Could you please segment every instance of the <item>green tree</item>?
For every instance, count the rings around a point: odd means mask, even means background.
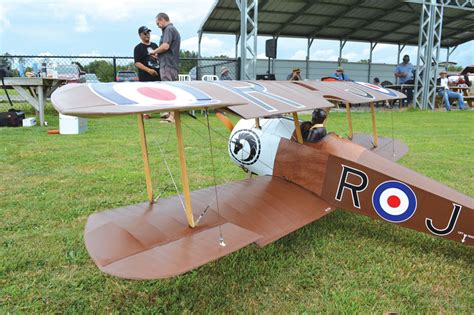
[[[198,56],[197,52],[185,50],[181,50],[180,53],[180,57],[179,72],[182,73],[187,74],[193,67],[197,66],[197,60]]]
[[[95,73],[101,82],[113,82],[114,80],[114,71],[113,64],[104,60],[96,60],[83,67],[85,72],[90,73]]]
[[[0,55],[0,65],[7,66],[5,67],[10,68],[13,64],[13,59],[9,53],[7,52],[6,52],[2,55]]]
[[[461,66],[450,65],[450,67],[449,65],[447,71],[460,71],[464,68]]]

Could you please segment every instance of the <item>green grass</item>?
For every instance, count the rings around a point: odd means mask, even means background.
[[[89,131],[82,135],[47,135],[46,130],[58,128],[57,115],[49,106],[46,117],[50,127],[14,128],[0,128],[0,312],[56,313],[61,312],[113,313],[147,312],[172,313],[191,312],[300,313],[379,313],[390,311],[405,313],[471,313],[474,308],[474,250],[458,243],[434,238],[427,235],[343,211],[337,211],[262,249],[252,245],[212,263],[175,278],[156,281],[128,281],[101,273],[89,257],[83,243],[83,229],[88,215],[97,211],[144,201],[146,196],[142,162],[135,117],[123,117],[89,120]],[[381,112],[377,114],[379,134],[389,137],[393,135],[407,144],[411,150],[400,163],[469,195],[473,195],[474,112],[409,112]],[[179,180],[174,128],[152,119],[146,122],[155,190],[167,195],[174,194],[160,156],[157,144],[162,146],[175,177]],[[192,189],[210,186],[213,181],[206,127],[189,118],[184,118],[184,134]],[[213,133],[218,184],[246,177],[229,159],[226,152],[227,141]],[[329,129],[343,135],[348,134],[345,113],[330,113]],[[370,113],[352,113],[355,132],[370,132]],[[212,127],[224,136],[228,134],[215,118],[211,118]]]

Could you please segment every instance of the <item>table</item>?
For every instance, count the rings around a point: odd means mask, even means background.
[[[449,86],[450,89],[455,92],[461,93],[465,96],[469,96],[469,92],[470,88],[468,87],[451,86]]]
[[[34,78],[20,77],[4,77],[5,88],[9,88],[10,87],[14,89],[31,105],[35,108],[38,117],[39,114],[40,125],[44,126],[44,110],[46,97],[49,97],[54,90],[60,86],[66,83],[66,80],[58,79],[32,77]]]

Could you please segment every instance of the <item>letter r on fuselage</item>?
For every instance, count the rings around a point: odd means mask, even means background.
[[[345,190],[350,190],[354,207],[359,208],[360,210],[360,205],[359,192],[364,191],[367,187],[369,182],[367,174],[357,169],[344,165],[342,165],[342,170],[335,198],[337,201],[341,201]],[[352,183],[348,182],[348,178],[349,174],[351,174],[360,178],[360,183]]]

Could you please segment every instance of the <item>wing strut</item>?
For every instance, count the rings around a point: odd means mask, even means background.
[[[186,162],[184,148],[184,144],[182,136],[181,120],[179,111],[174,111],[175,117],[175,121],[176,131],[178,146],[178,150],[180,162],[181,176],[181,180],[183,189],[183,193],[185,201],[185,210],[188,224],[191,228],[195,228],[195,224],[192,210],[192,206],[190,196],[189,183],[186,165]]]
[[[293,119],[295,127],[296,134],[298,143],[303,144],[303,140],[301,130],[299,123],[298,115],[297,112],[293,112]]]
[[[140,136],[140,140],[142,152],[142,156],[144,164],[146,183],[148,198],[150,204],[153,203],[153,192],[151,174],[149,161],[148,154],[148,150],[147,145],[144,125],[143,116],[140,112],[138,115],[137,113],[138,123],[138,127]]]
[[[373,137],[374,143],[373,142],[375,148],[376,147],[378,146],[378,138],[376,126],[376,122],[375,109],[374,102],[370,102],[370,105],[372,117]]]
[[[348,138],[352,140],[353,136],[353,130],[351,116],[350,107],[350,103],[348,102],[345,103],[347,116],[348,121],[349,133]]]

